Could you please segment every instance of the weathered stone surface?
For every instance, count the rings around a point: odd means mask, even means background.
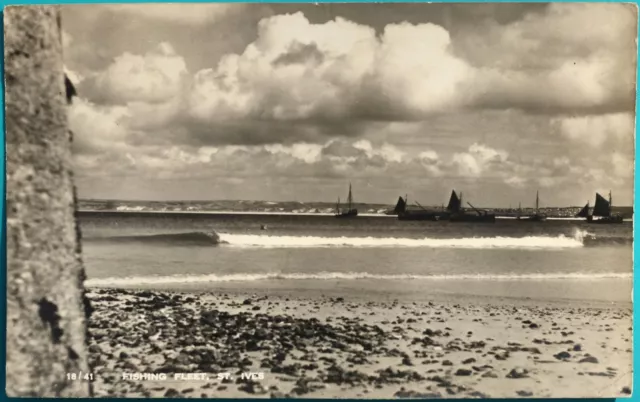
[[[79,236],[74,217],[75,201],[71,170],[70,143],[67,122],[59,12],[55,6],[18,6],[6,8],[4,14],[5,51],[6,113],[7,321],[6,393],[10,396],[89,396],[91,392],[88,381],[67,379],[67,373],[89,373],[85,340],[87,305],[83,304],[83,289],[84,273],[80,256]]]

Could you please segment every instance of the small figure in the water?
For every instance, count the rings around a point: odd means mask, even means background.
[[[260,229],[263,230],[267,230],[267,226],[263,224],[261,224]]]

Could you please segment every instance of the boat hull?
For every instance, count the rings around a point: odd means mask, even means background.
[[[402,213],[397,215],[398,220],[407,221],[437,221],[440,215],[433,213]]]
[[[527,222],[541,222],[546,221],[547,217],[546,215],[532,215],[530,216],[522,217],[518,217],[517,220]]]
[[[623,217],[621,216],[613,216],[603,217],[599,219],[594,219],[593,216],[589,216],[586,220],[588,223],[599,224],[622,224],[623,222]]]
[[[489,223],[495,223],[496,218],[494,214],[473,215],[469,214],[454,214],[449,217],[449,222],[468,222]]]
[[[337,218],[353,218],[358,216],[358,212],[355,208],[351,210],[339,213],[334,216]]]

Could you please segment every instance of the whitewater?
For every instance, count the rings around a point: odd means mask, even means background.
[[[587,225],[583,222],[553,221],[537,224],[504,219],[490,225],[438,222],[412,222],[364,217],[348,220],[317,216],[234,215],[213,214],[205,216],[147,214],[143,215],[124,214],[108,216],[85,216],[81,221],[83,253],[87,274],[87,286],[177,289],[182,290],[292,292],[326,294],[359,294],[366,299],[382,292],[393,297],[428,298],[430,294],[443,293],[513,297],[621,300],[628,298],[632,282],[632,225]]]
[[[245,235],[235,234],[220,234],[220,239],[229,246],[234,247],[292,248],[341,247],[417,247],[440,248],[467,248],[471,249],[502,248],[551,249],[576,248],[583,247],[583,239],[587,232],[577,232],[572,238],[563,235],[555,236],[495,237],[455,238],[441,239],[427,237],[420,239],[403,238],[349,237],[286,236]]]

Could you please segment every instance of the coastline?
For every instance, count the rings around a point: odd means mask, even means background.
[[[269,216],[308,216],[331,217],[336,215],[334,213],[314,212],[285,212],[257,211],[245,211],[223,210],[218,211],[196,210],[140,210],[136,209],[118,210],[80,209],[76,212],[82,215],[138,215],[142,216],[147,215],[149,216],[167,214],[168,215],[228,215],[246,215]],[[392,218],[397,219],[397,215],[389,215],[382,213],[359,213],[357,217],[380,218]],[[546,220],[557,221],[585,221],[584,218],[553,216],[549,216]],[[518,219],[514,216],[502,215],[496,215],[496,219],[513,220]],[[622,222],[633,222],[633,218],[625,218]],[[358,219],[356,217],[351,219]]]
[[[253,293],[248,291],[194,292],[100,288],[90,288],[88,294],[95,310],[89,324],[90,358],[96,379],[94,386],[96,396],[272,397],[339,398],[442,397],[457,398],[480,397],[609,397],[628,396],[632,381],[631,304],[554,302],[523,299],[435,298],[427,303],[392,300],[371,301],[343,296]],[[122,373],[166,373],[170,379],[145,381],[122,380]],[[173,373],[209,373],[209,379],[172,380]],[[264,380],[240,379],[241,372],[263,373]],[[217,374],[227,372],[235,378],[231,381],[218,379]]]

